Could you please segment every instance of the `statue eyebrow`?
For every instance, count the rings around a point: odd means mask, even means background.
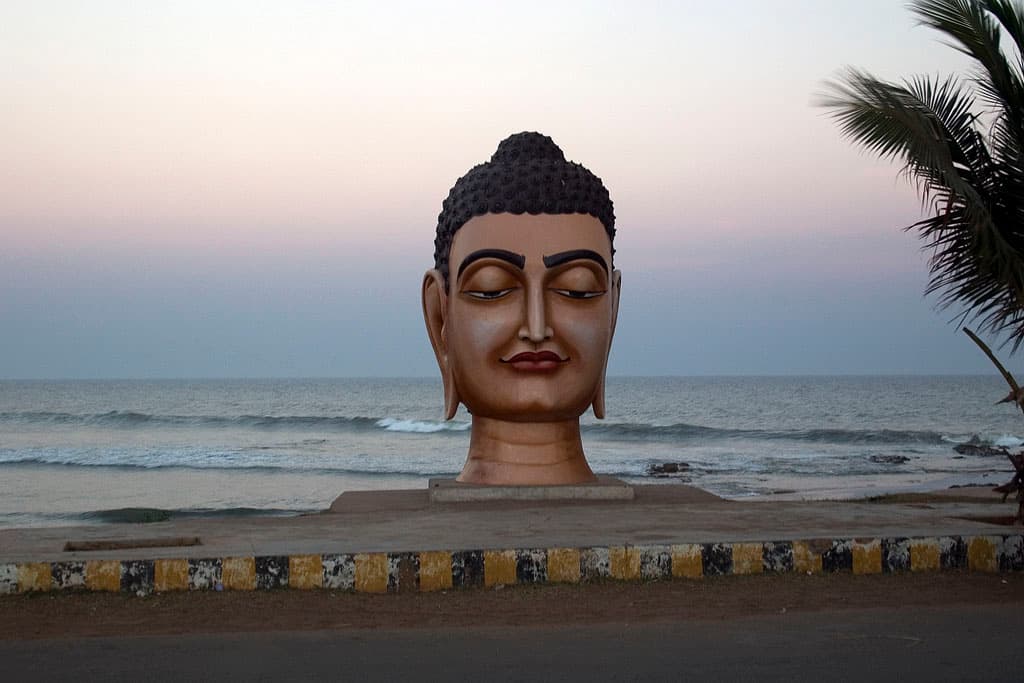
[[[561,252],[548,256],[543,256],[543,262],[546,268],[553,268],[568,262],[575,260],[583,259],[595,261],[601,265],[607,274],[609,269],[607,263],[603,257],[595,251],[582,249]]]
[[[475,261],[485,258],[494,258],[505,261],[521,270],[525,267],[525,257],[526,256],[502,249],[482,249],[470,253],[462,262],[459,267],[456,280],[460,277],[465,268]]]

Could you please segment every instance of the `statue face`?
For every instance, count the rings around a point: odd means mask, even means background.
[[[451,398],[464,403],[473,415],[520,422],[557,421],[578,418],[592,403],[599,418],[603,412],[603,380],[617,313],[620,273],[611,271],[611,244],[601,221],[587,214],[519,215],[505,213],[476,216],[458,230],[450,248],[450,279],[447,294],[438,291],[436,270],[428,274],[424,292],[428,328],[432,327],[427,295],[440,297],[441,329],[430,332],[446,384],[449,414],[455,411]]]

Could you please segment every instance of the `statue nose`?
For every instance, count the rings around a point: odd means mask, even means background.
[[[547,323],[543,288],[536,287],[527,289],[525,319],[518,334],[520,340],[539,343],[551,338],[554,334],[552,329]]]

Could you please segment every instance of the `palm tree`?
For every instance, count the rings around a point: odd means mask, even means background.
[[[1013,0],[914,0],[909,7],[922,24],[943,33],[952,47],[971,58],[975,67],[967,79],[915,77],[900,83],[887,82],[850,67],[841,80],[827,84],[830,92],[821,103],[838,123],[844,135],[880,157],[903,161],[903,173],[916,183],[924,205],[932,215],[905,228],[916,231],[931,251],[929,283],[925,294],[939,293],[940,308],[959,307],[958,323],[976,319],[982,329],[998,337],[1005,334],[1014,354],[1024,343],[1024,7]],[[1024,524],[1024,453],[1007,454],[1016,471],[1012,481],[995,489],[1006,497],[1015,492],[1018,503],[1017,519]],[[979,336],[965,327],[964,332],[982,349],[1010,385],[1010,393],[1002,402],[1013,402],[1024,412],[1024,391]],[[1013,45],[1009,57],[999,45],[1005,35]]]
[[[929,217],[904,228],[917,232],[931,252],[928,294],[938,293],[939,308],[956,307],[958,324],[974,321],[984,330],[1012,345],[1011,355],[1024,343],[1024,79],[1024,7],[1012,0],[915,0],[909,7],[922,24],[943,33],[951,46],[971,58],[976,68],[966,77],[933,78],[918,76],[895,84],[850,67],[838,81],[827,83],[828,93],[821,101],[839,125],[844,135],[879,157],[902,161],[904,174],[916,184]],[[1005,36],[1012,45],[1012,54],[1006,55],[999,44]]]

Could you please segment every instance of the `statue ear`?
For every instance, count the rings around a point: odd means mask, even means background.
[[[608,354],[610,354],[611,343],[614,335],[617,319],[621,286],[621,271],[615,270],[612,274],[610,295],[612,296],[612,305],[610,327],[609,346],[605,356],[604,363],[592,405],[594,415],[598,419],[603,419],[605,415],[605,391]]]
[[[445,421],[453,418],[460,402],[451,365],[449,361],[445,322],[447,311],[447,294],[444,279],[440,271],[433,269],[426,272],[422,287],[422,302],[424,318],[428,334],[442,378],[444,391],[444,409]]]

